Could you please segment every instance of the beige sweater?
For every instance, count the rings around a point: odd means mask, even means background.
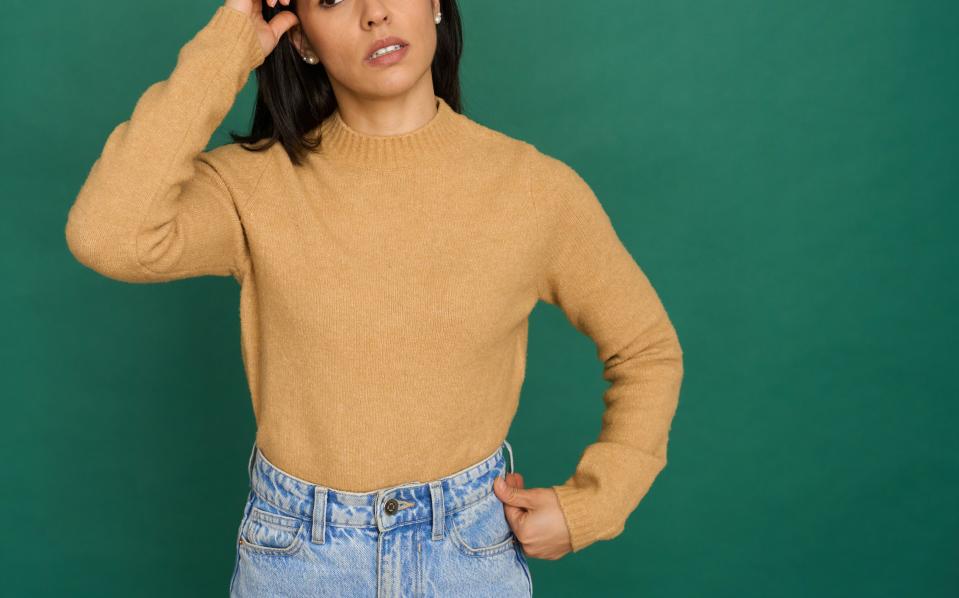
[[[506,436],[515,413],[525,372],[529,314],[539,300],[559,306],[574,327],[594,340],[608,381],[601,435],[584,450],[574,474],[556,487],[575,551],[618,534],[663,467],[683,372],[681,347],[674,329],[654,288],[620,241],[596,196],[572,168],[526,143],[476,123],[438,98],[438,112],[427,124],[408,134],[374,137],[351,129],[335,114],[322,123],[322,152],[311,154],[303,167],[294,167],[279,143],[259,154],[231,144],[203,151],[253,71],[265,58],[249,18],[239,11],[220,6],[208,24],[182,48],[170,77],[147,88],[129,118],[112,131],[69,212],[65,231],[68,248],[79,262],[104,276],[130,283],[162,282],[205,275],[232,276],[240,283],[241,348],[262,452],[281,469],[310,482],[348,491],[363,491],[445,476],[493,453]],[[558,396],[563,401],[600,400],[588,397]]]

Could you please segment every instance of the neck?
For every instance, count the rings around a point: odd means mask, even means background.
[[[372,170],[400,168],[451,155],[452,146],[461,140],[467,118],[456,112],[439,96],[434,96],[437,104],[437,112],[428,122],[410,132],[394,135],[372,135],[359,132],[346,124],[337,109],[319,125],[321,139],[320,154],[333,161]]]

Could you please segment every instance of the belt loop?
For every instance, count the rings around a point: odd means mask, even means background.
[[[316,544],[323,544],[325,540],[326,509],[328,489],[317,484],[314,488],[314,493],[312,519],[312,536],[311,541]]]
[[[256,437],[254,440],[249,459],[248,464],[248,472],[250,479],[251,486],[252,486],[254,465],[257,448]]]
[[[445,521],[445,505],[443,489],[441,480],[435,480],[429,483],[432,503],[433,522],[432,527],[432,540],[440,540],[444,537],[445,533],[444,525]]]
[[[507,448],[509,456],[509,473],[515,472],[514,466],[513,455],[512,447],[508,441],[504,439],[503,444]]]

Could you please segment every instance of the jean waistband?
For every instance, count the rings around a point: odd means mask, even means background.
[[[376,527],[381,531],[422,521],[432,520],[434,539],[444,536],[443,524],[445,515],[468,506],[492,492],[494,478],[507,472],[507,464],[501,452],[505,446],[509,454],[508,472],[514,471],[512,447],[506,439],[492,454],[478,462],[461,470],[435,480],[398,485],[367,492],[348,492],[310,483],[280,469],[269,461],[254,442],[249,462],[249,470],[251,491],[280,511],[292,516],[313,520],[313,542],[322,542],[324,526]]]

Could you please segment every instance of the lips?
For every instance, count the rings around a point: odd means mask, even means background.
[[[406,46],[410,44],[404,39],[394,36],[390,36],[376,40],[368,49],[365,58],[368,61],[373,53],[382,48],[397,44],[404,46]]]

